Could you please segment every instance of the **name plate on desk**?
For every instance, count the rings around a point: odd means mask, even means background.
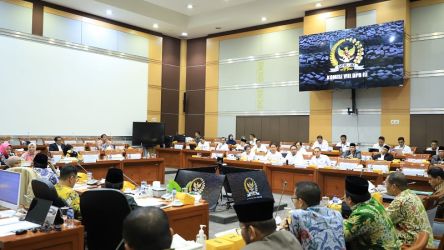
[[[389,171],[389,166],[387,165],[380,165],[374,164],[372,165],[368,165],[367,167],[373,171],[381,171],[383,173],[388,173]]]
[[[425,170],[423,169],[406,168],[405,167],[404,169],[403,167],[402,172],[404,175],[415,176],[424,176],[425,174]]]
[[[182,150],[183,149],[183,145],[181,144],[176,144],[175,146],[174,144],[174,149],[178,149]]]
[[[142,155],[140,154],[129,154],[127,155],[128,159],[141,159],[142,157]]]
[[[340,162],[338,168],[342,170],[352,170],[358,167],[358,164],[354,163],[344,162]]]
[[[83,162],[86,163],[94,163],[98,160],[99,156],[100,155],[83,155]]]

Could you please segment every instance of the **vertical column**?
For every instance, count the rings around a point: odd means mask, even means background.
[[[402,136],[406,139],[406,143],[410,144],[410,79],[405,79],[403,87],[387,87],[381,88],[381,134],[385,136],[387,144],[397,144],[397,137]],[[405,30],[406,34],[410,34],[410,2],[407,0],[391,0],[369,5],[358,7],[358,12],[376,10],[376,19],[377,23],[382,23],[400,20],[404,20]],[[406,73],[410,73],[410,41],[406,38],[404,41],[404,69]],[[399,125],[392,125],[390,120],[399,120]]]
[[[165,125],[165,134],[172,135],[178,133],[179,112],[180,80],[180,69],[181,41],[175,38],[163,36],[162,55],[162,72],[161,107],[161,120]]]
[[[180,134],[184,134],[185,132],[185,122],[184,101],[184,94],[186,90],[186,69],[187,63],[186,65],[187,55],[187,40],[181,40],[180,47],[180,76],[179,97],[179,112],[178,129],[178,133]]]
[[[42,36],[43,34],[43,4],[39,1],[33,1],[32,21],[32,34]]]
[[[148,92],[147,97],[148,101],[147,120],[151,122],[159,122],[161,119],[161,104],[162,70],[162,42],[163,38],[155,36],[149,36],[149,53],[148,58],[151,60],[148,64]]]
[[[205,125],[204,121],[205,111],[205,73],[206,67],[205,63],[206,55],[206,38],[198,38],[196,39],[187,40],[186,84],[186,96],[185,107],[186,111],[185,118],[185,133],[188,135],[193,135],[194,131],[198,131],[203,132]]]
[[[219,78],[219,38],[212,38],[207,40],[206,49],[206,83],[205,90],[206,88],[205,97],[205,135],[208,137],[217,137],[218,131],[218,116]]]

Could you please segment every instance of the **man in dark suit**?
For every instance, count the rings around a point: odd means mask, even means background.
[[[373,160],[379,160],[392,161],[394,158],[392,154],[388,153],[390,149],[391,148],[387,145],[384,145],[382,149],[380,154],[377,154],[372,156]]]
[[[443,164],[444,162],[444,146],[439,146],[438,150],[438,154],[433,156],[432,156],[431,160],[431,164]]]
[[[54,139],[55,143],[49,145],[49,151],[64,151],[65,147],[65,144],[64,146],[63,141],[61,137],[60,136],[56,136]]]

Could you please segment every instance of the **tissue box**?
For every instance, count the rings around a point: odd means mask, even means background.
[[[195,197],[187,193],[179,192],[177,193],[176,194],[176,198],[182,202],[183,204],[188,205],[193,205],[195,202]]]
[[[234,243],[224,239],[218,238],[214,239],[208,240],[206,242],[206,250],[232,250],[234,246]]]
[[[232,249],[238,250],[242,249],[245,245],[245,243],[243,239],[240,235],[232,233],[221,237],[219,238],[222,239],[232,242],[234,244]]]

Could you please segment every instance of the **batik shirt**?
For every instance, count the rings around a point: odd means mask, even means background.
[[[394,199],[386,210],[395,227],[398,238],[401,242],[407,244],[411,244],[415,241],[417,234],[421,231],[426,231],[429,233],[429,237],[428,246],[433,247],[433,236],[432,229],[430,223],[428,219],[427,213],[422,202],[420,198],[410,190],[407,189],[403,191]]]
[[[307,207],[306,210],[297,209],[292,211],[290,230],[302,244],[303,249],[308,250],[312,250],[333,249],[338,250],[345,249],[345,242],[343,228],[343,220],[340,213],[326,207],[318,206]]]
[[[358,249],[362,250],[367,249],[381,249],[389,250],[400,249],[401,244],[399,240],[397,239],[395,229],[383,206],[374,199],[372,197],[370,200],[358,204],[352,207],[352,212],[349,218],[344,221],[344,231],[345,239],[348,244],[349,249]]]
[[[41,179],[44,179],[49,181],[54,185],[58,183],[58,178],[57,176],[51,168],[43,168],[45,169],[39,168],[33,168],[37,173]]]
[[[55,185],[55,186],[58,196],[66,202],[68,206],[72,208],[74,211],[77,218],[80,214],[80,198],[77,192],[72,188],[64,185],[58,184]]]

